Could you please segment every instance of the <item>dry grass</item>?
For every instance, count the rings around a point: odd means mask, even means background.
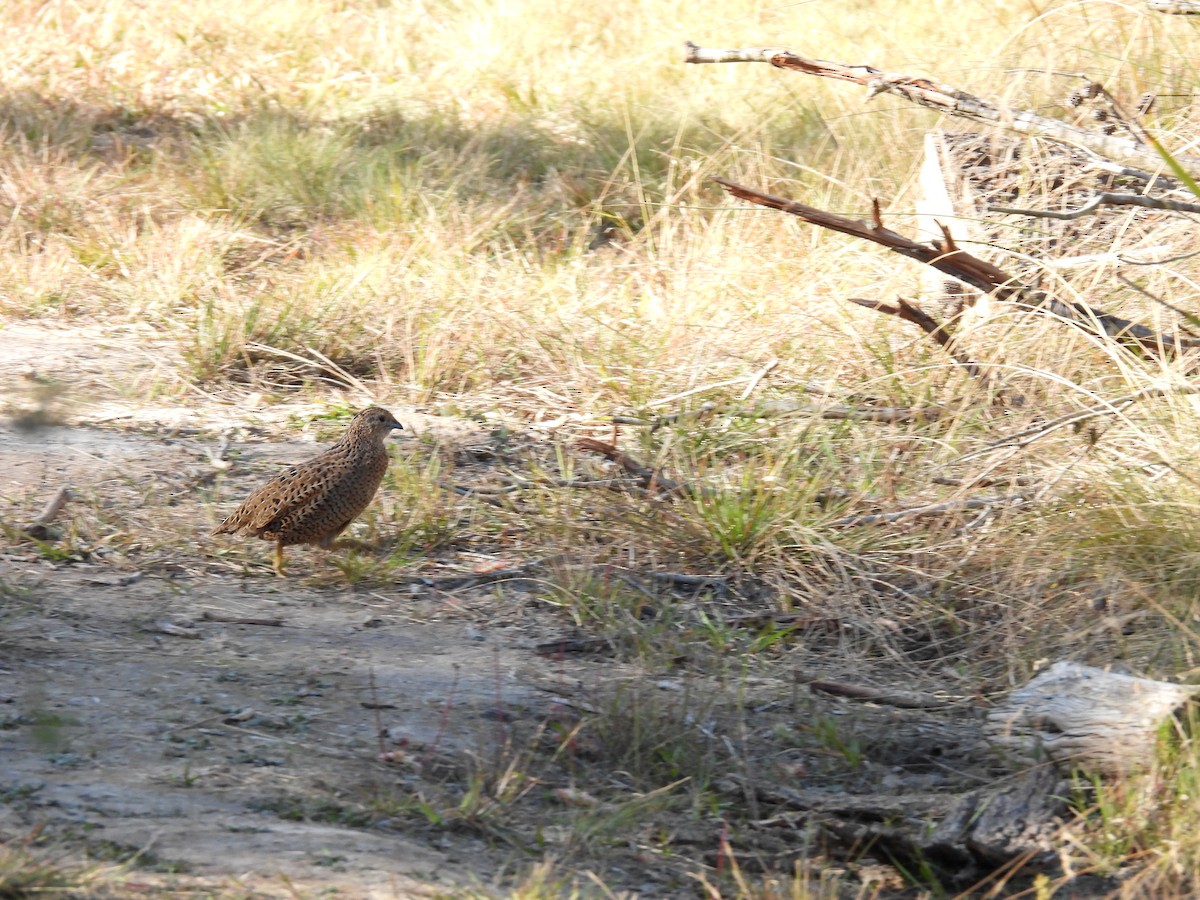
[[[936,120],[885,96],[864,107],[854,91],[757,66],[682,66],[681,43],[784,45],[813,55],[923,74],[1026,107],[1061,104],[1063,80],[1018,66],[1089,72],[1121,96],[1192,89],[1196,38],[1190,26],[1113,3],[1055,4],[895,4],[883,29],[875,2],[813,3],[772,7],[740,2],[563,4],[557,2],[416,4],[305,0],[14,2],[4,4],[0,110],[0,317],[150,330],[168,372],[145,390],[175,398],[308,395],[335,404],[328,380],[359,381],[386,402],[523,429],[554,419],[563,427],[514,454],[512,468],[560,479],[607,474],[570,450],[574,436],[608,434],[607,415],[719,410],[656,429],[626,429],[623,447],[707,492],[669,504],[653,497],[535,487],[500,507],[439,502],[428,483],[454,478],[454,460],[427,451],[400,462],[375,527],[402,535],[386,572],[450,540],[505,546],[513,554],[583,553],[589,563],[714,572],[771,586],[774,606],[832,616],[859,637],[836,642],[843,665],[937,685],[949,669],[961,683],[998,689],[1027,678],[1038,660],[1070,657],[1176,675],[1193,671],[1200,586],[1196,414],[1184,364],[1148,363],[1043,318],[1006,314],[980,325],[971,345],[1028,396],[1026,408],[998,409],[940,353],[902,325],[847,306],[842,298],[919,293],[919,272],[866,247],[728,202],[707,180],[717,174],[859,216],[876,196],[893,203],[889,225],[908,230],[919,137]],[[721,674],[726,663],[695,648],[705,642],[779,672],[796,663],[782,643],[749,644],[718,629],[701,640],[640,619],[637,596],[556,574],[546,596],[641,659],[667,660],[686,645],[700,671]],[[1197,880],[1199,809],[1176,787],[1166,826],[1113,842],[1111,821],[1078,837],[1115,870],[1129,859],[1150,896]],[[844,530],[830,523],[871,503],[898,508],[967,494],[931,479],[1032,476],[1042,488],[1034,505],[970,519]],[[753,375],[778,359],[751,399],[945,407],[938,422],[903,425],[729,416]],[[1167,389],[1079,431],[1063,429],[1009,457],[985,446],[1034,422],[1116,399],[1153,384]],[[1137,293],[1115,293],[1110,269],[1045,278],[1078,299],[1169,327],[1169,317]],[[1081,646],[1068,640],[1101,609],[1153,611],[1136,635]],[[1148,290],[1194,310],[1196,263],[1189,259],[1137,274]],[[878,620],[952,636],[933,657],[906,654]],[[1193,135],[1187,98],[1163,99],[1158,128],[1178,148]],[[729,896],[811,896],[808,875],[757,888],[737,873]],[[642,791],[715,764],[683,741],[693,771],[645,766]],[[613,765],[641,766],[637,729],[628,736]],[[546,867],[530,875],[528,896],[556,880]],[[1187,754],[1170,777],[1183,786],[1195,768]],[[351,581],[382,571],[351,562]]]

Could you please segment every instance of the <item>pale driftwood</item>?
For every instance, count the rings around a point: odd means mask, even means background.
[[[789,50],[780,48],[752,48],[722,49],[702,48],[688,42],[685,63],[765,62],[774,66],[816,76],[852,82],[867,88],[869,99],[881,93],[893,93],[916,104],[975,121],[1006,128],[1019,133],[1042,137],[1084,149],[1107,159],[1133,164],[1155,171],[1165,167],[1163,159],[1154,149],[1138,141],[1102,134],[1024,110],[1001,107],[948,85],[937,83],[929,79],[885,72],[868,65],[852,65],[804,57]],[[1200,159],[1188,156],[1176,156],[1179,163],[1189,170],[1200,170]]]
[[[1101,775],[1119,775],[1143,769],[1154,759],[1158,732],[1165,720],[1200,691],[1200,686],[1175,684],[1110,672],[1071,662],[1057,662],[989,711],[985,730],[993,743],[1025,758],[1047,757],[1053,762]]]
[[[69,486],[63,485],[47,503],[39,514],[30,524],[36,526],[45,526],[50,524],[57,516],[70,498]]]
[[[201,614],[201,621],[216,623],[271,627],[281,627],[285,624],[281,617],[273,617],[267,618],[234,616],[207,611]]]
[[[754,392],[762,381],[778,366],[781,361],[777,358],[773,358],[761,369],[754,375],[739,397],[739,401],[746,401]]]
[[[1188,349],[1200,347],[1200,339],[1161,334],[1145,326],[1075,301],[1062,301],[1042,291],[1032,290],[1014,283],[1012,277],[998,267],[959,248],[945,230],[941,241],[927,244],[915,241],[883,227],[878,202],[873,211],[873,222],[869,224],[839,216],[804,204],[761,192],[717,177],[716,181],[733,196],[766,207],[786,212],[814,225],[877,243],[901,255],[924,263],[1000,300],[1013,302],[1031,309],[1044,309],[1081,329],[1102,334],[1125,346],[1152,357],[1177,355]]]

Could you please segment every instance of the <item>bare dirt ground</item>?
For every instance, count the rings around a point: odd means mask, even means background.
[[[149,512],[171,535],[147,533],[136,565],[130,552],[108,551],[101,536],[76,533],[60,542],[9,541],[0,548],[0,831],[10,841],[39,830],[118,861],[136,857],[140,877],[233,887],[268,895],[334,887],[362,897],[421,896],[457,885],[487,884],[507,856],[478,837],[420,834],[363,806],[412,774],[402,761],[502,752],[512,719],[549,703],[556,685],[577,683],[587,663],[552,662],[530,652],[540,632],[555,627],[529,622],[522,604],[487,586],[453,593],[410,585],[310,586],[320,554],[291,551],[294,578],[279,581],[263,569],[211,557],[223,544],[205,537],[212,524],[200,501],[211,482],[213,431],[240,416],[229,409],[137,408],[114,395],[113,382],[138,377],[138,356],[86,334],[20,326],[6,329],[0,373],[6,395],[20,402],[47,376],[69,380],[68,422],[0,427],[0,485],[6,526],[16,528],[63,484],[75,495],[54,527],[80,528],[71,506],[85,503],[106,516],[137,519]],[[237,445],[243,485],[313,452],[313,444]],[[266,560],[269,544],[241,548]],[[231,501],[241,486],[223,489]]]

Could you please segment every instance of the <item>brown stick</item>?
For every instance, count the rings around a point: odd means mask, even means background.
[[[610,444],[589,438],[581,438],[578,443],[580,449],[599,453],[629,473],[642,480],[643,486],[649,489],[657,488],[669,494],[688,497],[694,493],[693,489],[666,477]]]
[[[1200,339],[1163,335],[1144,326],[1074,301],[1061,301],[1041,291],[1030,290],[1015,284],[1012,278],[999,268],[958,248],[947,235],[940,241],[923,244],[876,224],[872,225],[849,219],[793,201],[760,192],[717,177],[716,181],[734,197],[791,214],[811,224],[879,244],[899,254],[926,264],[968,285],[1002,300],[1013,302],[1029,308],[1044,309],[1084,330],[1105,335],[1123,345],[1152,357],[1171,356],[1200,346]]]
[[[1023,407],[1025,400],[1022,395],[1008,392],[1000,386],[994,373],[986,370],[977,364],[971,357],[955,348],[953,338],[946,328],[949,323],[939,323],[923,310],[903,298],[898,298],[895,306],[886,303],[858,298],[847,298],[849,302],[890,315],[915,324],[938,343],[953,360],[961,366],[973,377],[980,379],[994,394],[994,401]]]
[[[206,611],[201,616],[202,621],[215,623],[273,627],[283,627],[283,619],[276,617],[265,618],[232,616]]]
[[[945,323],[939,323],[918,307],[902,298],[898,298],[896,305],[860,298],[847,298],[848,302],[911,322],[920,328],[934,340],[960,365],[973,377],[984,378],[985,374],[979,365],[966,355],[953,349],[951,336],[947,332]]]

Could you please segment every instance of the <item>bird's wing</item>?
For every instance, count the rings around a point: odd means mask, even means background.
[[[336,476],[327,459],[320,457],[289,468],[268,482],[248,497],[237,510],[225,519],[214,533],[235,533],[244,529],[258,533],[270,531],[273,524],[308,507],[327,490],[329,484]]]

